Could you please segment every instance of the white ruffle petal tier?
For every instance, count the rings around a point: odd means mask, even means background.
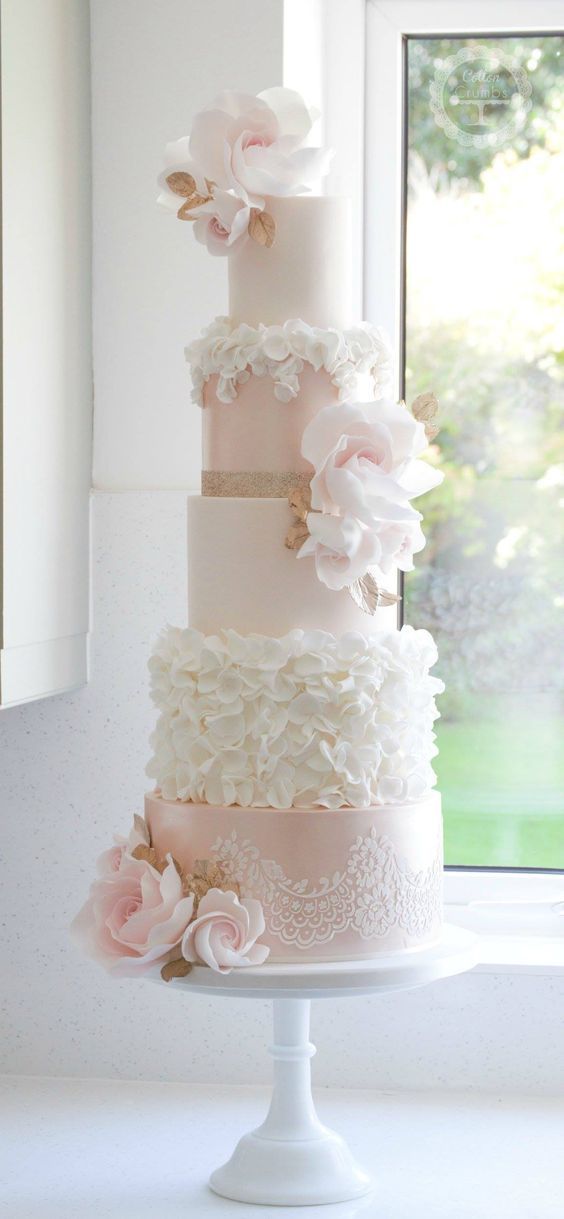
[[[228,403],[236,399],[239,386],[249,380],[250,376],[270,376],[274,382],[274,395],[280,402],[290,402],[298,396],[300,388],[299,376],[306,362],[316,370],[325,369],[339,392],[339,401],[353,401],[359,391],[359,377],[368,373],[372,377],[374,394],[377,399],[390,389],[391,357],[387,340],[381,328],[365,323],[347,330],[325,329],[311,326],[300,319],[294,319],[279,325],[253,327],[243,323],[234,328],[228,317],[219,317],[205,329],[201,338],[191,343],[186,349],[186,359],[190,365],[193,386],[192,399],[203,407],[203,388],[212,375],[218,377],[216,393],[219,402]]]
[[[161,713],[151,740],[154,754],[147,770],[165,799],[251,807],[289,808],[318,806],[333,809],[419,801],[437,782],[430,763],[435,752],[433,725],[438,715],[434,697],[443,690],[443,683],[428,672],[438,659],[434,641],[427,631],[405,626],[401,630],[377,633],[368,637],[352,632],[338,638],[325,632],[294,630],[281,638],[253,635],[244,637],[229,629],[211,637],[193,629],[166,628],[149,662],[153,700]]]

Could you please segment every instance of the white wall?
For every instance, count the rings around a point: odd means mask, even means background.
[[[2,117],[2,261],[0,433],[0,567],[0,695],[3,706],[77,686],[86,679],[89,618],[89,497],[92,455],[91,252],[91,194],[89,28],[88,0],[2,0]],[[61,596],[60,570],[65,570],[65,596]]]
[[[199,487],[201,462],[198,409],[189,404],[189,376],[183,353],[185,345],[216,315],[227,311],[227,275],[224,259],[213,259],[196,243],[189,224],[182,224],[156,206],[156,181],[166,143],[189,133],[192,116],[222,88],[235,87],[254,93],[282,79],[283,0],[92,0],[93,177],[94,189],[94,351],[95,373],[94,487],[105,489]]]

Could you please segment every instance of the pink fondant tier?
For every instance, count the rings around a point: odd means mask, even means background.
[[[329,631],[338,637],[348,631],[355,631],[368,636],[382,629],[394,629],[397,618],[396,607],[381,608],[372,618],[359,608],[346,589],[331,591],[317,578],[314,559],[300,558],[283,544],[294,518],[286,500],[193,496],[188,497],[188,619],[191,626],[209,635],[230,627],[244,635],[255,633],[278,637],[295,628]],[[394,587],[393,577],[386,587]]]
[[[351,324],[351,207],[349,198],[305,196],[269,198],[266,209],[276,223],[276,238],[273,245],[267,248],[251,240],[233,250],[228,260],[229,292],[229,313],[233,323],[245,322],[252,326],[284,323],[287,319],[299,317],[315,326],[345,328]]]
[[[437,792],[416,803],[331,811],[320,808],[283,810],[215,806],[164,801],[157,793],[146,796],[145,811],[153,845],[160,856],[170,853],[189,872],[197,859],[211,859],[221,864],[227,878],[238,886],[241,896],[258,898],[263,906],[267,932],[260,939],[270,947],[270,961],[319,961],[370,958],[378,954],[428,947],[439,939],[442,923],[442,816]]]
[[[217,377],[211,377],[204,390],[203,435],[203,469],[225,471],[288,471],[313,473],[312,469],[301,455],[301,440],[306,426],[320,409],[338,401],[338,390],[325,370],[316,371],[305,363],[300,375],[300,388],[297,397],[291,403],[281,402],[275,397],[275,384],[271,377],[250,377],[246,383],[239,386],[235,402],[221,403],[216,396]]]

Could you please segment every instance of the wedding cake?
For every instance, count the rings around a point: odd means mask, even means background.
[[[430,460],[420,460],[434,432],[432,395],[421,396],[410,410],[389,397],[390,361],[386,341],[377,326],[355,323],[351,311],[351,221],[349,200],[308,193],[328,167],[328,154],[307,144],[313,117],[297,94],[277,87],[254,97],[227,91],[195,118],[191,136],[168,146],[160,200],[187,222],[212,256],[226,256],[229,288],[228,316],[216,319],[187,350],[195,402],[203,409],[202,493],[188,499],[188,627],[165,629],[150,660],[152,695],[159,713],[148,772],[155,785],[130,833],[102,857],[89,899],[73,925],[85,948],[120,976],[155,967],[167,981],[201,964],[222,971],[265,963],[354,959],[427,947],[441,935],[442,820],[433,771],[435,699],[443,684],[430,674],[437,652],[427,631],[396,627],[396,572],[410,570],[425,541],[413,500],[442,478]]]

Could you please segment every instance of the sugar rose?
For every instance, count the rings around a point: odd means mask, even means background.
[[[410,506],[410,501],[440,483],[443,475],[430,465],[417,459],[428,445],[423,424],[417,421],[404,405],[385,400],[375,402],[331,405],[319,412],[305,429],[302,440],[302,454],[315,470],[311,484],[312,508],[339,516],[349,513],[369,527],[380,521],[401,521],[418,519],[418,514]]]
[[[380,546],[380,557],[377,565],[382,573],[387,574],[395,568],[405,572],[413,570],[413,556],[425,547],[425,538],[420,524],[421,516],[417,512],[414,519],[401,521],[379,522],[376,528],[378,541]]]
[[[307,517],[308,537],[298,552],[298,559],[314,556],[317,576],[327,587],[337,590],[350,586],[355,580],[361,578],[371,567],[379,564],[382,552],[378,537],[366,528],[350,514],[342,517],[310,512]]]
[[[138,846],[148,846],[150,842],[148,827],[143,817],[135,815],[132,827],[127,838],[119,834],[114,835],[114,845],[100,855],[97,861],[97,874],[101,877],[108,877],[120,870],[122,863],[126,856],[131,855]]]
[[[404,571],[412,570],[413,556],[425,546],[425,539],[420,526],[421,514],[411,505],[411,500],[440,483],[444,475],[417,457],[428,445],[423,424],[417,421],[404,405],[385,400],[367,403],[340,403],[324,408],[309,423],[302,437],[302,454],[314,469],[311,485],[311,505],[314,510],[307,518],[310,537],[299,552],[300,556],[314,555],[318,577],[331,588],[341,588],[364,576],[372,565],[384,574],[396,567]]]
[[[247,239],[247,233],[250,215],[250,208],[236,196],[220,190],[215,190],[213,198],[195,211],[194,233],[197,240],[204,244],[212,255],[226,255]]]
[[[200,901],[197,916],[187,929],[182,940],[182,955],[187,961],[206,965],[218,972],[226,973],[235,967],[258,965],[263,963],[269,955],[269,948],[256,942],[265,929],[264,917],[261,904],[258,900],[250,898],[239,899],[233,891],[225,892],[215,888],[209,890]]]
[[[320,148],[302,147],[311,129],[314,118],[297,92],[283,88],[271,88],[255,96],[233,91],[224,91],[194,119],[189,145],[190,158],[200,169],[204,176],[222,190],[231,190],[247,203],[263,208],[267,195],[281,196],[298,194],[309,188],[313,180],[327,170],[329,155]]]
[[[158,962],[162,964],[179,944],[193,913],[194,897],[183,895],[182,881],[170,856],[162,873],[145,860],[124,853],[117,866],[94,881],[87,901],[72,924],[72,933],[85,952],[118,977],[136,976],[145,972]]]

